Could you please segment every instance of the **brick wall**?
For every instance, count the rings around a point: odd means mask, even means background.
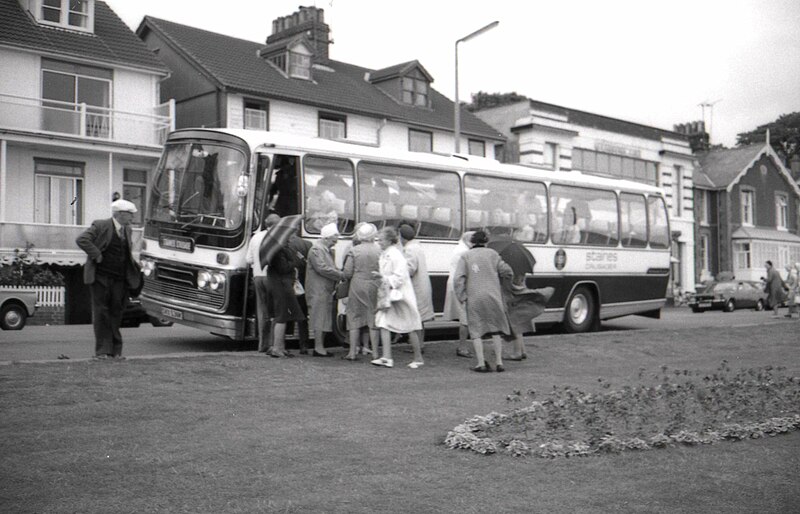
[[[33,317],[28,318],[27,324],[31,326],[58,325],[65,325],[65,309],[61,306],[47,306],[45,307],[37,307],[36,311]]]

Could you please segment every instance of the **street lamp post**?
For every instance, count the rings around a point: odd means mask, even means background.
[[[499,21],[494,21],[462,38],[457,40],[455,43],[455,93],[454,118],[455,153],[460,153],[460,116],[459,93],[458,85],[459,81],[458,70],[458,44],[474,38],[485,32],[494,28],[499,24]]]

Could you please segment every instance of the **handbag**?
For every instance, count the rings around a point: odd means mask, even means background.
[[[334,293],[335,299],[340,300],[346,298],[349,296],[350,279],[342,279],[336,286]]]
[[[295,278],[293,282],[293,289],[295,296],[300,296],[305,294],[305,291],[303,286],[299,279]]]

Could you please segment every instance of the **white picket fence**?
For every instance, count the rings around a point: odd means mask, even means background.
[[[5,290],[12,290],[35,291],[37,295],[37,307],[52,307],[50,306],[60,307],[64,307],[65,287],[50,287],[28,286],[12,287],[0,286],[0,291]]]

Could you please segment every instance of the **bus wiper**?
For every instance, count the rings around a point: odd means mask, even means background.
[[[196,214],[188,221],[182,224],[180,228],[181,230],[185,230],[188,226],[193,224],[198,221],[203,219],[205,215],[200,213],[199,213],[197,214]]]

